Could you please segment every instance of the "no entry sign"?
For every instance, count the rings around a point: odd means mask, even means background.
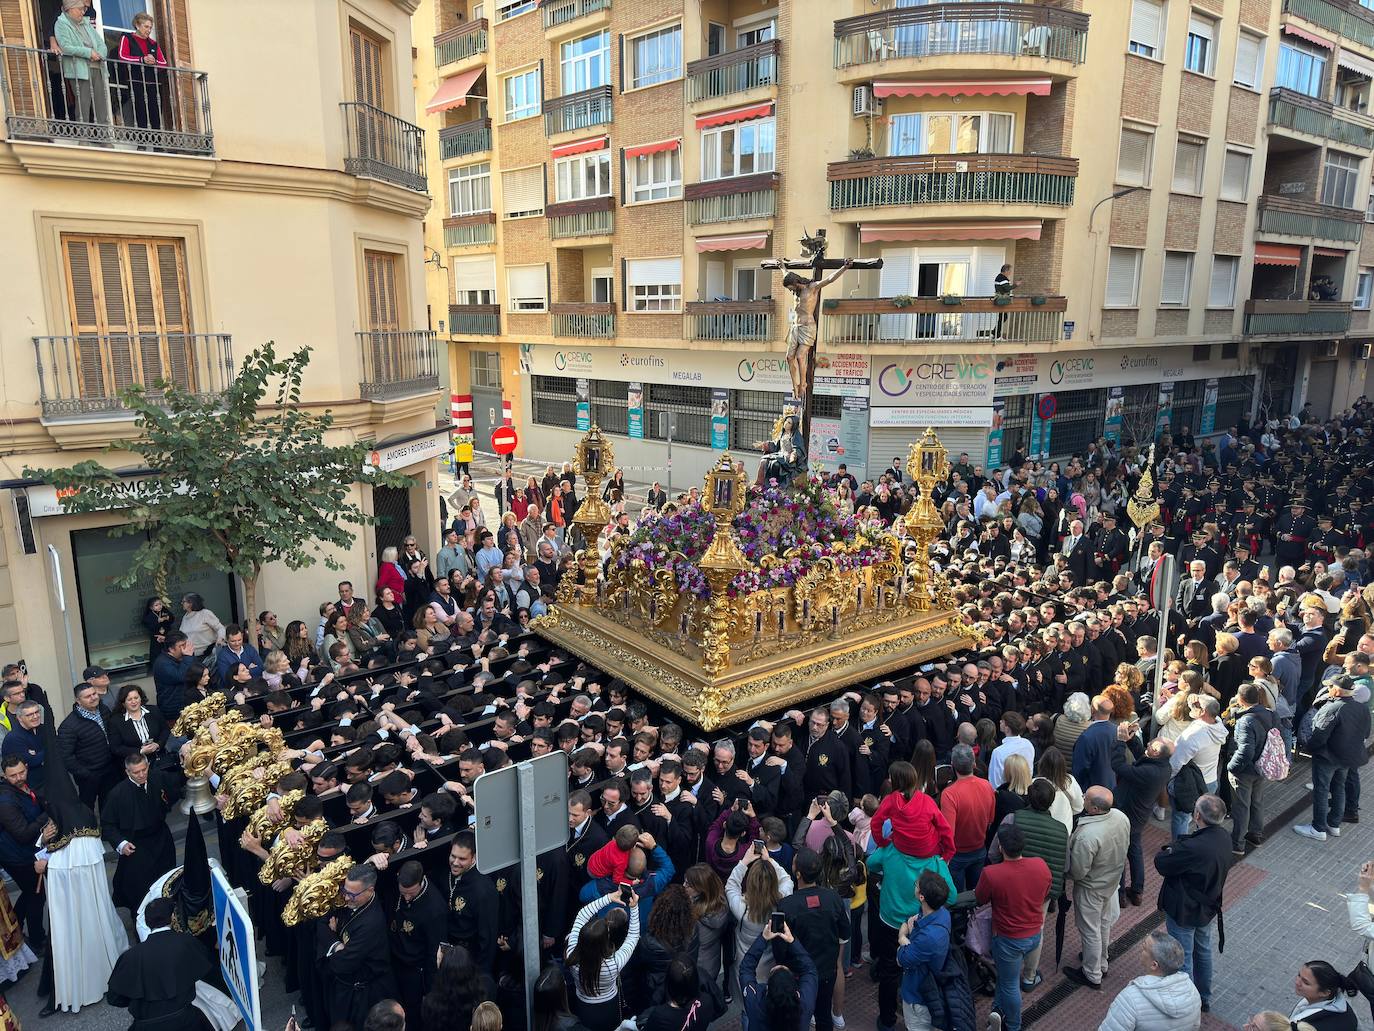
[[[492,432],[491,439],[492,448],[495,453],[501,455],[507,455],[513,453],[518,444],[518,437],[513,427],[499,427]]]

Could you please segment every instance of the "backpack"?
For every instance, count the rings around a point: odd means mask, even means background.
[[[931,973],[936,999],[926,994],[927,1002],[935,1002],[936,1006],[930,1007],[934,1026],[944,1031],[977,1031],[976,1011],[970,984],[968,968],[961,949],[952,940],[943,967]]]
[[[1286,747],[1278,726],[1271,728],[1267,733],[1263,747],[1255,763],[1256,768],[1263,779],[1273,781],[1282,781],[1288,776],[1291,766]]]

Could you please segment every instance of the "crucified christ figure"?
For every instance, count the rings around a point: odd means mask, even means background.
[[[821,280],[819,269],[810,280],[795,272],[787,272],[781,284],[796,295],[795,303],[789,314],[789,326],[786,338],[787,346],[786,359],[793,386],[794,396],[800,400],[807,398],[810,392],[807,373],[817,338],[817,306],[822,289],[836,281],[853,264],[852,259],[845,259],[842,265],[829,276]]]

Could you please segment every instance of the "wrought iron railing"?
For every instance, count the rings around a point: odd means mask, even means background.
[[[765,341],[773,339],[774,321],[774,302],[770,300],[688,302],[685,307],[688,338],[695,340],[726,341],[736,340]]]
[[[780,44],[777,38],[689,63],[686,69],[688,97],[689,102],[719,98],[758,87],[777,83]]]
[[[1035,57],[1081,64],[1085,61],[1089,16],[1080,12],[1036,3],[976,2],[949,2],[897,8],[834,21],[834,64],[836,68],[903,58],[924,58],[958,54]]]
[[[1309,135],[1328,139],[1367,150],[1374,149],[1374,121],[1365,116],[1334,105],[1327,101],[1281,87],[1271,89],[1268,119],[1271,125],[1276,125]]]
[[[545,0],[542,6],[544,28],[549,29],[601,10],[610,8],[612,0]]]
[[[183,390],[204,397],[221,394],[234,377],[232,338],[227,334],[148,334],[142,333],[33,337],[39,382],[39,398],[44,418],[70,418],[127,411],[122,395],[129,387],[140,386],[157,401],[163,397],[160,383],[168,382]]]
[[[550,305],[552,333],[556,337],[610,338],[615,336],[615,306],[608,303],[555,302]]]
[[[1330,335],[1346,333],[1350,328],[1352,303],[1348,302],[1332,302],[1273,300],[1252,299],[1247,301],[1244,308],[1244,333],[1251,336]]]
[[[446,218],[443,224],[446,247],[461,247],[485,245],[495,243],[495,212],[488,212],[479,214]]]
[[[362,374],[360,396],[372,400],[390,400],[437,390],[440,384],[440,353],[435,334],[429,331],[364,331],[356,333],[361,351]]]
[[[932,341],[957,343],[1048,342],[1061,339],[1067,299],[1060,296],[1013,297],[1000,306],[994,297],[916,298],[894,298],[837,299],[826,303],[823,310],[823,327],[826,341],[833,344],[895,343]]]
[[[448,309],[449,313],[449,331],[451,335],[464,335],[495,336],[500,334],[500,306],[495,304],[481,305],[472,305],[450,304]]]
[[[889,157],[831,163],[828,167],[831,210],[945,203],[1022,203],[1067,206],[1073,203],[1078,166],[1078,159],[1014,154],[954,154]]]
[[[440,67],[486,52],[488,44],[488,21],[483,18],[458,25],[434,37],[434,43],[436,54],[436,65]]]
[[[422,193],[427,191],[424,139],[424,130],[375,106],[359,102],[342,102],[346,136],[345,171],[354,175],[378,179]]]
[[[1283,13],[1297,16],[1368,48],[1374,48],[1374,13],[1356,3],[1337,0],[1284,0]]]
[[[1360,241],[1363,235],[1365,211],[1356,209],[1350,209],[1301,201],[1290,197],[1265,195],[1260,197],[1257,206],[1257,231],[1264,233],[1341,241],[1351,243]]]
[[[546,135],[551,136],[560,133],[579,130],[609,123],[612,119],[612,87],[608,84],[588,90],[544,100],[543,105]]]
[[[472,122],[441,128],[439,134],[441,160],[448,160],[492,150],[491,119],[480,119]]]
[[[17,140],[76,143],[89,146],[118,147],[192,155],[211,155],[214,151],[207,73],[184,68],[142,65],[110,59],[93,64],[81,58],[59,56],[50,51],[5,44],[0,47],[0,83],[9,138]],[[76,68],[86,72],[87,78],[76,78]]]

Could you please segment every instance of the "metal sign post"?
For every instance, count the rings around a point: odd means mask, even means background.
[[[248,1031],[261,1031],[262,1027],[255,933],[243,893],[230,884],[218,862],[211,858],[210,865],[214,916],[221,971],[229,993]],[[200,819],[195,814],[190,819]]]
[[[566,844],[568,832],[567,804],[568,756],[562,749],[479,776],[473,784],[478,871],[489,874],[519,863],[520,871],[525,997],[527,1026],[532,1029],[532,992],[540,970],[540,939],[537,870],[537,856]],[[510,814],[519,812],[518,822],[510,819]]]

